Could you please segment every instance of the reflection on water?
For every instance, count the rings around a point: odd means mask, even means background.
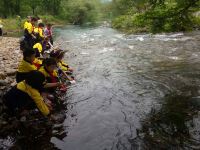
[[[158,110],[152,109],[148,116],[143,120],[142,125],[142,129],[138,133],[138,137],[131,140],[132,145],[137,145],[142,140],[143,144],[142,147],[146,149],[146,148],[151,147],[155,147],[158,149],[183,149],[181,148],[188,149],[200,149],[200,143],[199,138],[200,138],[198,129],[197,129],[195,134],[191,134],[193,129],[197,128],[199,127],[194,124],[193,120],[194,116],[197,116],[200,109],[199,106],[200,106],[199,99],[195,99],[190,96],[177,95],[172,93],[166,96],[163,100],[162,108]],[[197,137],[193,136],[197,134]],[[192,89],[194,87],[189,87]]]
[[[101,27],[93,28],[84,28],[69,26],[65,28],[56,29],[57,37],[56,43],[61,45],[62,49],[69,50],[66,54],[66,61],[75,69],[76,85],[71,86],[66,96],[66,118],[60,130],[49,130],[48,140],[43,142],[49,149],[90,150],[114,150],[147,149],[179,149],[183,148],[188,149],[199,149],[199,131],[198,126],[200,122],[198,114],[199,108],[199,98],[200,72],[199,68],[200,64],[199,57],[200,39],[199,32],[189,33],[182,33],[154,35],[149,34],[139,35],[124,35],[110,28]],[[35,146],[40,147],[39,143],[35,142]]]

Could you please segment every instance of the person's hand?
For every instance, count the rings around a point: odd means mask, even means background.
[[[72,68],[68,68],[68,71],[73,72],[73,69]]]
[[[62,86],[63,84],[59,82],[57,82],[56,85],[58,87]]]
[[[57,120],[55,115],[51,114],[49,117],[50,120],[52,121],[56,121]]]
[[[75,80],[71,80],[70,83],[72,84],[76,84],[76,81]]]
[[[46,99],[45,98],[45,103],[51,112],[53,110],[52,103],[50,100]]]

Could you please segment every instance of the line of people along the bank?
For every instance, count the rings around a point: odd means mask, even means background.
[[[24,36],[20,42],[20,48],[23,54],[23,59],[20,61],[16,75],[16,80],[17,84],[8,91],[4,96],[4,103],[7,107],[7,111],[10,115],[23,114],[23,112],[27,112],[28,110],[37,109],[45,116],[51,119],[52,117],[51,113],[54,109],[54,105],[55,101],[54,93],[57,91],[63,92],[63,93],[67,91],[67,83],[72,84],[76,83],[73,76],[73,70],[67,63],[63,61],[65,53],[65,51],[58,48],[54,48],[53,43],[52,25],[42,23],[41,19],[37,19],[33,17],[28,17],[26,22],[24,24]]]

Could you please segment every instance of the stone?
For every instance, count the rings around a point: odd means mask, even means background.
[[[5,80],[0,80],[0,86],[4,86],[8,85],[8,82]]]
[[[12,76],[16,74],[16,69],[12,69],[9,68],[5,69],[5,71],[8,76]]]
[[[5,79],[6,77],[5,73],[1,72],[0,73],[0,79]]]
[[[12,84],[11,82],[11,86],[13,87],[17,84],[15,80]]]
[[[10,65],[10,68],[17,69],[18,67],[19,66],[15,63],[14,63]]]
[[[6,89],[6,86],[0,86],[0,90],[2,90]]]

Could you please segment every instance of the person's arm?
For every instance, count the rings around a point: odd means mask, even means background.
[[[75,80],[73,79],[64,72],[66,71],[63,71],[63,70],[59,68],[59,69],[64,76],[70,81],[71,81]]]
[[[39,91],[38,93],[33,95],[32,97],[36,105],[39,110],[44,116],[48,116],[50,113],[50,111],[48,107],[45,103],[42,96],[39,94]]]
[[[44,86],[44,88],[51,88],[58,87],[62,85],[62,83],[58,82],[56,83],[46,83]]]
[[[38,29],[40,37],[44,39],[45,37],[42,29]]]

